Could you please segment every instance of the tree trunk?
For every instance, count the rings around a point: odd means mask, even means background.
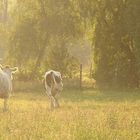
[[[139,86],[139,81],[138,74],[137,63],[135,55],[133,51],[132,52],[133,45],[133,41],[131,38],[130,42],[132,42],[130,44],[122,43],[121,42],[121,47],[127,54],[128,58],[130,62],[130,79],[129,77],[130,81],[129,80],[130,87],[135,88],[135,87],[138,88]]]
[[[37,57],[34,69],[31,75],[31,80],[32,78],[33,77],[37,74],[38,69],[39,70],[41,63],[42,60],[45,52],[46,46],[45,44],[41,49],[39,53],[38,52],[38,57]]]
[[[35,65],[34,69],[31,75],[31,80],[33,76],[34,77],[37,73],[38,69],[40,68],[41,62],[43,58],[45,51],[47,45],[46,45],[48,41],[48,39],[46,38],[42,40],[43,47],[41,48],[38,54]],[[43,0],[38,0],[38,1],[40,5],[41,10],[41,14],[42,14],[44,19],[46,19],[45,7],[44,2]],[[47,33],[46,32],[44,33],[47,38]]]

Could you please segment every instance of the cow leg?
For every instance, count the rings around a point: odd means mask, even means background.
[[[55,98],[52,96],[51,89],[50,87],[46,87],[46,93],[48,96],[50,100],[51,104],[51,106],[50,104],[51,108],[54,108],[55,106]]]
[[[51,100],[51,109],[54,109],[56,106],[56,101],[54,97],[52,95]]]
[[[56,107],[60,107],[58,99],[60,95],[60,94],[61,93],[57,92],[55,97]]]
[[[58,92],[54,90],[52,91],[52,95],[54,98],[54,107],[57,108],[59,107],[59,105],[58,101],[56,97],[57,97],[58,93]]]
[[[52,110],[55,106],[54,103],[54,99],[52,97],[48,98],[50,99],[50,107]]]
[[[53,90],[49,87],[46,87],[46,93],[50,100],[54,100],[54,97],[52,95],[52,91],[50,90]]]
[[[54,107],[60,107],[58,100],[58,99],[55,98],[55,104],[56,106]]]
[[[59,107],[59,104],[56,98],[52,96],[51,97],[50,101],[51,99],[51,107],[52,109],[55,108]]]
[[[50,106],[52,110],[54,107],[53,101],[51,99],[50,102]]]
[[[4,99],[4,109],[2,110],[7,111],[8,109],[8,99]]]
[[[58,102],[56,98],[52,96],[51,99],[51,105],[53,108],[57,108],[58,106]]]
[[[47,86],[46,89],[46,94],[47,94],[49,98],[51,103],[50,102],[51,109],[59,107],[59,103],[57,98],[55,96],[59,95],[58,94],[55,90],[55,93],[54,90],[53,92],[51,88]]]
[[[46,93],[49,98],[51,102],[51,107],[52,105],[52,101],[53,103],[51,96],[52,96],[51,93],[51,88],[47,86],[46,87]]]

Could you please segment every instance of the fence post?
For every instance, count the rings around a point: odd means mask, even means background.
[[[80,90],[82,87],[82,64],[80,64]]]

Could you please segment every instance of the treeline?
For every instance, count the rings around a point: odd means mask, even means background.
[[[140,11],[140,0],[83,0],[85,1],[77,0],[23,0],[25,1],[18,0],[9,8],[9,12],[0,12],[1,15],[6,13],[9,15],[4,17],[4,22],[1,22],[0,39],[4,42],[7,52],[5,61],[13,65],[18,65],[21,69],[19,77],[27,79],[40,77],[45,70],[53,68],[62,72],[66,77],[73,77],[79,70],[79,60],[69,53],[69,48],[77,42],[81,42],[86,39],[86,41],[91,43],[92,57],[92,65],[91,67],[92,75],[96,80],[99,87],[132,88],[139,87],[140,71],[140,49],[139,45],[140,31],[140,19],[139,15]]]

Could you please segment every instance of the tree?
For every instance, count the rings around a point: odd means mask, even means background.
[[[83,33],[81,31],[80,18],[78,14],[73,12],[73,2],[69,0],[68,1],[62,0],[63,1],[48,0],[42,1],[44,0],[39,0],[34,2],[33,0],[29,1],[25,0],[24,2],[22,1],[17,1],[17,5],[15,5],[15,8],[12,15],[13,21],[13,29],[11,33],[10,42],[11,45],[9,49],[9,58],[13,58],[10,61],[17,64],[24,69],[29,70],[30,69],[31,78],[35,76],[39,71],[39,70],[42,65],[43,62],[45,66],[46,59],[49,59],[48,56],[46,57],[47,52],[49,49],[49,47],[52,47],[56,39],[59,47],[63,38],[67,43],[74,38],[78,37],[78,36]],[[62,51],[66,49],[63,47],[58,48]],[[60,62],[59,65],[63,65]],[[62,59],[66,59],[68,58],[64,58]],[[59,39],[60,41],[57,40]]]
[[[123,1],[125,0],[119,0],[115,1],[111,0],[106,0],[98,1],[85,1],[83,2],[79,1],[79,6],[81,9],[81,16],[89,22],[93,23],[93,37],[94,59],[94,63],[96,67],[95,72],[98,84],[101,87],[105,86],[110,87],[108,86],[127,87],[139,87],[139,75],[138,77],[139,69],[139,63],[140,59],[138,59],[138,51],[139,53],[138,40],[139,22],[137,22],[140,18],[138,17],[139,9],[138,4],[139,6],[139,0],[130,1],[132,0]]]
[[[53,45],[48,49],[48,66],[50,69],[54,69],[59,71],[64,75],[70,78],[72,78],[74,75],[76,71],[78,71],[79,66],[79,62],[77,58],[72,56],[69,52],[68,50],[68,46],[66,46],[70,44],[67,44],[64,38],[62,40],[58,37],[55,41],[52,42]]]

